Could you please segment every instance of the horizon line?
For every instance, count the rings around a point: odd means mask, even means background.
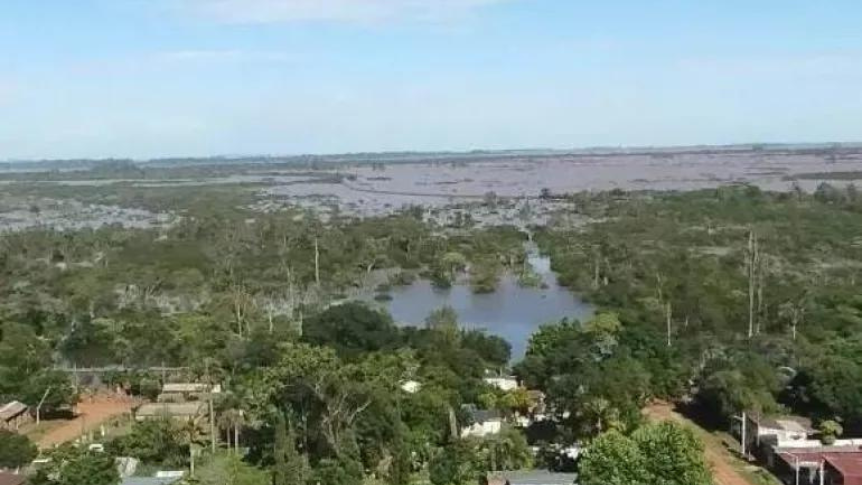
[[[314,157],[327,158],[337,157],[411,155],[465,155],[523,154],[540,152],[550,154],[578,154],[584,152],[591,152],[612,154],[627,152],[636,153],[641,151],[725,149],[788,148],[862,148],[862,141],[819,141],[815,142],[756,142],[713,144],[645,145],[602,145],[562,148],[532,147],[489,149],[478,148],[461,150],[401,150],[295,153],[261,153],[194,155],[175,155],[156,157],[108,156],[96,157],[40,158],[20,158],[0,159],[0,164],[39,163],[121,161],[128,161],[136,163],[142,163],[184,159],[189,160],[238,160],[254,158],[265,158],[269,159]]]

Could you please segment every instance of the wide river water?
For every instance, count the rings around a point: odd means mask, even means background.
[[[391,295],[393,300],[375,304],[387,309],[400,326],[422,326],[427,316],[433,311],[447,305],[456,309],[462,327],[483,330],[506,339],[512,346],[512,360],[519,360],[524,356],[529,337],[543,324],[558,322],[565,317],[581,320],[587,319],[593,314],[593,307],[581,300],[569,290],[559,285],[555,275],[550,269],[550,260],[538,254],[534,247],[528,247],[529,254],[528,261],[546,284],[547,288],[528,288],[520,286],[515,275],[506,275],[501,280],[495,293],[474,295],[468,284],[460,283],[449,289],[436,289],[428,280],[418,280],[410,286],[393,288]]]

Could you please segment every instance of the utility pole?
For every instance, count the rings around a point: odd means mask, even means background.
[[[209,418],[211,441],[211,450],[214,455],[216,451],[216,433],[214,413],[213,394],[211,391],[209,394]]]
[[[668,301],[666,304],[666,312],[667,334],[667,346],[670,347],[672,346],[672,310],[671,303]]]
[[[36,411],[36,425],[40,424],[41,409],[43,405],[51,390],[51,386],[49,386],[45,391],[37,406]]]
[[[749,314],[748,337],[750,340],[754,334],[754,312],[755,290],[754,278],[755,278],[756,244],[756,241],[753,229],[750,229],[749,235],[747,261],[748,284],[749,302]]]
[[[600,271],[600,252],[597,246],[594,250],[594,279],[593,285],[596,289],[599,287]]]
[[[315,237],[314,242],[314,246],[315,254],[314,258],[315,270],[315,282],[317,287],[321,286],[320,285],[320,265],[319,267],[320,260],[319,245],[319,241],[318,237]]]

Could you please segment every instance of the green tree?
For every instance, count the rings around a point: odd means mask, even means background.
[[[75,406],[79,400],[79,396],[69,377],[65,372],[45,369],[31,376],[26,389],[21,392],[21,400],[34,408],[45,398],[40,412],[44,414]]]
[[[292,424],[288,423],[283,414],[278,412],[275,428],[275,436],[273,454],[274,459],[273,474],[273,485],[304,485],[308,476],[309,467],[307,458],[298,452],[296,445],[296,439]]]
[[[448,252],[441,257],[440,264],[452,279],[457,272],[465,270],[468,264],[467,258],[462,254],[458,252]]]
[[[108,444],[108,450],[118,455],[135,457],[147,463],[152,463],[170,466],[181,466],[187,464],[188,452],[185,446],[181,428],[175,421],[168,417],[137,422],[133,425],[130,433],[119,437]]]
[[[331,485],[361,485],[364,480],[364,476],[362,464],[357,461],[348,458],[334,459],[322,459],[315,468],[310,482]]]
[[[435,485],[466,485],[475,483],[479,477],[481,468],[474,449],[468,442],[458,441],[442,448],[432,459],[429,465],[429,475],[431,482]]]
[[[219,454],[208,459],[199,467],[196,476],[196,483],[200,485],[271,485],[269,473],[245,462],[239,456],[232,454]]]
[[[511,344],[504,339],[498,336],[490,335],[478,330],[466,330],[461,333],[460,343],[463,348],[469,349],[475,352],[483,359],[487,366],[500,368],[505,366],[511,361]]]
[[[447,305],[431,312],[425,319],[426,328],[452,334],[456,333],[458,330],[458,315],[456,311],[453,307]]]
[[[0,430],[0,468],[17,469],[30,463],[36,458],[38,452],[36,446],[32,443],[28,437],[6,430]]]
[[[116,485],[120,483],[120,477],[113,456],[107,453],[91,452],[73,445],[66,445],[51,452],[49,456],[51,460],[47,467],[42,469],[31,479],[32,485]]]
[[[585,485],[636,485],[653,484],[646,479],[650,476],[646,469],[646,459],[637,445],[633,440],[616,431],[611,431],[601,435],[590,444],[579,461],[578,469],[579,475],[579,483]]]
[[[374,310],[361,303],[352,302],[331,307],[320,314],[308,320],[304,325],[303,340],[316,345],[324,345],[336,350],[339,355],[346,358],[354,358],[363,353],[393,348],[397,344],[398,336],[398,330],[390,316]]]
[[[820,433],[822,442],[827,445],[833,444],[843,433],[843,427],[836,420],[826,420],[821,422],[818,428]]]
[[[411,445],[405,440],[408,430],[402,422],[396,429],[391,448],[391,462],[387,476],[387,482],[391,485],[408,485],[411,479],[413,463]]]
[[[632,437],[644,459],[648,474],[646,483],[658,485],[708,485],[712,483],[711,474],[705,461],[702,444],[690,430],[670,421],[659,424],[642,427],[634,433]]]
[[[697,401],[714,416],[723,419],[728,419],[741,411],[767,413],[777,412],[780,408],[775,397],[781,389],[781,384],[775,369],[762,358],[751,355],[728,362],[720,362],[716,368],[707,368],[697,393]]]
[[[481,469],[494,471],[501,470],[520,470],[533,466],[532,453],[525,437],[521,431],[510,427],[506,427],[496,435],[475,440],[475,446],[477,457],[481,464]]]
[[[579,483],[586,485],[710,485],[712,481],[708,466],[705,461],[702,445],[691,431],[675,423],[664,423],[644,426],[628,437],[616,431],[612,431],[602,434],[589,445],[579,463]]]
[[[56,485],[114,485],[120,482],[120,478],[112,456],[104,453],[86,453],[77,459],[66,463],[61,469]]]

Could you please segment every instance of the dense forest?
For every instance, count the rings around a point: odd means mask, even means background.
[[[696,440],[676,427],[647,425],[641,411],[652,398],[683,402],[711,421],[725,426],[738,412],[794,412],[811,417],[824,428],[842,428],[847,435],[862,432],[862,304],[856,286],[862,275],[862,199],[852,185],[843,190],[823,184],[814,194],[764,192],[752,186],[732,186],[694,192],[628,193],[620,191],[565,195],[585,223],[578,227],[537,226],[527,233],[511,228],[435,227],[424,222],[418,207],[390,217],[320,221],[289,212],[263,215],[235,205],[229,212],[192,211],[171,227],[154,229],[34,230],[0,235],[0,397],[34,406],[47,394],[46,413],[58,413],[76,403],[79,391],[65,374],[69,367],[108,367],[107,382],[137,397],[155,399],[164,378],[149,367],[185,368],[186,379],[223,384],[226,390],[215,403],[219,439],[205,438],[205,422],[139,421],[106,444],[107,456],[133,456],[154,467],[197,467],[198,483],[289,484],[431,483],[441,485],[475,483],[487,471],[537,467],[574,470],[559,451],[571,445],[588,446],[579,466],[583,483],[709,483]],[[524,360],[510,362],[510,344],[495,336],[459,328],[456,316],[441,308],[422,328],[398,327],[389,316],[352,299],[369,286],[383,299],[391,288],[425,277],[441,288],[465,279],[476,293],[493,292],[503,273],[524,273],[524,243],[530,236],[549,257],[560,281],[599,309],[589,321],[548,322],[532,336]],[[53,466],[39,472],[37,484],[72,484],[78,475],[105,476],[98,484],[115,483],[111,459],[68,445],[53,452]],[[492,437],[460,437],[476,408],[497,411],[509,424]],[[0,446],[0,466],[23,464],[34,452],[26,443]],[[483,380],[487,373],[514,372],[524,386],[504,392]],[[638,460],[660,448],[679,454],[673,465],[640,467]],[[613,474],[615,453],[627,453],[629,467],[647,474],[626,482]],[[541,391],[546,418],[525,428],[514,425],[540,404],[528,390]],[[673,478],[677,464],[686,463],[688,476]],[[416,392],[405,392],[404,382],[422,383]]]

